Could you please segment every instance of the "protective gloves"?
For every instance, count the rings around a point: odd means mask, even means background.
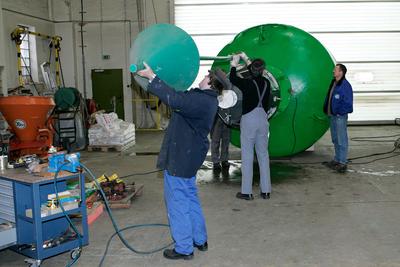
[[[230,63],[231,67],[237,67],[239,64],[240,59],[240,55],[233,55]]]

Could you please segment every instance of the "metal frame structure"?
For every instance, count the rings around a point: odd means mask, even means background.
[[[60,44],[63,37],[57,36],[51,36],[31,31],[21,26],[17,26],[11,34],[11,40],[16,43],[17,56],[17,60],[18,76],[19,86],[24,87],[24,82],[22,72],[21,46],[22,40],[22,35],[26,34],[30,35],[34,35],[40,37],[44,39],[50,40],[50,49],[55,49],[55,55],[56,77],[56,83],[59,88],[61,85],[61,81],[60,72],[61,68],[60,63],[60,51],[61,49]]]

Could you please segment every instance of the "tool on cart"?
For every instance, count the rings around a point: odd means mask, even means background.
[[[80,153],[65,154],[65,152],[60,152],[52,154],[51,154],[48,159],[49,160],[48,165],[48,172],[54,172],[54,173],[62,170],[64,171],[68,171],[74,173],[78,172],[78,169],[80,165]]]
[[[9,162],[7,168],[11,169],[16,168],[29,167],[32,163],[36,163],[40,164],[41,162],[41,160],[35,154],[33,155],[26,155],[18,158]]]

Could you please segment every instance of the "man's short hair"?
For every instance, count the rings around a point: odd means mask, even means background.
[[[264,60],[260,58],[257,58],[253,60],[249,67],[251,74],[255,77],[262,76],[265,69],[265,64]]]
[[[223,85],[219,80],[214,77],[216,76],[211,75],[210,78],[210,82],[211,88],[217,91],[219,96],[221,94],[222,94],[223,89],[224,91],[224,87]]]
[[[336,64],[336,66],[338,66],[343,73],[343,77],[346,75],[347,71],[347,69],[345,65],[340,63]]]
[[[226,90],[230,90],[232,85],[231,84],[229,80],[226,76],[226,73],[221,70],[220,68],[217,68],[213,70],[209,70],[210,84],[212,89],[217,90],[219,95],[223,93],[221,92],[225,89]]]

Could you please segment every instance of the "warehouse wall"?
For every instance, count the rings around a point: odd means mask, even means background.
[[[85,78],[88,98],[92,97],[91,69],[98,69],[123,68],[125,120],[133,121],[132,114],[132,92],[129,86],[131,81],[129,69],[129,49],[132,42],[139,31],[139,25],[137,11],[136,0],[84,0],[85,22],[84,29],[85,69]],[[55,33],[63,37],[62,48],[62,62],[66,85],[77,87],[83,93],[83,79],[81,46],[80,25],[80,0],[62,1],[64,0],[52,0],[52,11],[55,21]],[[154,10],[151,1],[144,1],[144,13],[145,26],[150,25],[156,22],[163,23],[169,23],[169,1],[158,0],[154,2]],[[102,55],[108,55],[110,59],[103,59]]]
[[[6,87],[11,88],[18,86],[15,45],[8,36],[18,23],[35,27],[35,31],[51,35],[60,35],[63,39],[61,45],[61,53],[62,65],[66,86],[73,86],[83,92],[83,80],[81,55],[80,22],[80,0],[0,0],[2,4],[1,14],[3,15],[3,22],[0,31],[3,41],[0,40],[0,50],[4,51],[3,58],[0,52],[0,69],[4,61]],[[84,0],[84,39],[87,97],[92,97],[91,79],[90,75],[92,69],[124,68],[124,104],[126,120],[132,121],[132,93],[129,86],[131,78],[128,69],[129,65],[128,58],[130,45],[139,31],[138,17],[136,4],[137,0]],[[170,5],[168,0],[141,0],[144,6],[143,17],[145,27],[154,23],[170,23]],[[47,59],[49,51],[46,42],[34,36],[36,43],[38,65]],[[109,55],[111,59],[103,60],[101,55]],[[40,74],[35,80],[41,80]],[[2,45],[6,49],[1,49]]]
[[[349,119],[353,121],[392,121],[396,117],[400,116],[400,18],[400,1],[390,0],[375,1],[363,0],[255,0],[251,1],[233,0],[174,0],[174,20],[176,25],[182,28],[192,35],[199,48],[201,55],[215,55],[241,31],[252,26],[270,23],[278,23],[292,25],[307,31],[314,35],[332,54],[338,62],[346,64],[349,70],[348,77],[353,86],[355,93],[355,110]],[[199,78],[204,75],[211,64],[203,63],[200,69]],[[206,13],[207,19],[203,20]]]
[[[3,47],[2,51],[4,51],[5,79],[5,85],[4,92],[6,92],[8,88],[14,88],[18,86],[18,82],[17,59],[15,43],[10,40],[10,34],[18,24],[21,24],[34,27],[36,32],[50,35],[54,35],[54,24],[49,19],[49,15],[48,0],[31,0],[27,1],[21,0],[1,0],[2,4],[2,13],[3,19],[2,24],[3,40],[1,43],[0,48]],[[32,63],[32,67],[38,70],[41,63],[47,60],[49,52],[48,46],[48,42],[38,37],[31,37],[35,40],[37,55],[37,61]],[[39,76],[34,75],[33,79],[37,82],[42,79],[39,71]],[[32,15],[30,16],[24,15],[21,13]]]
[[[4,37],[3,27],[0,27],[0,94],[6,94],[6,85],[7,87],[6,79],[5,64]],[[0,25],[3,25],[3,18],[2,5],[2,1],[0,0]]]

